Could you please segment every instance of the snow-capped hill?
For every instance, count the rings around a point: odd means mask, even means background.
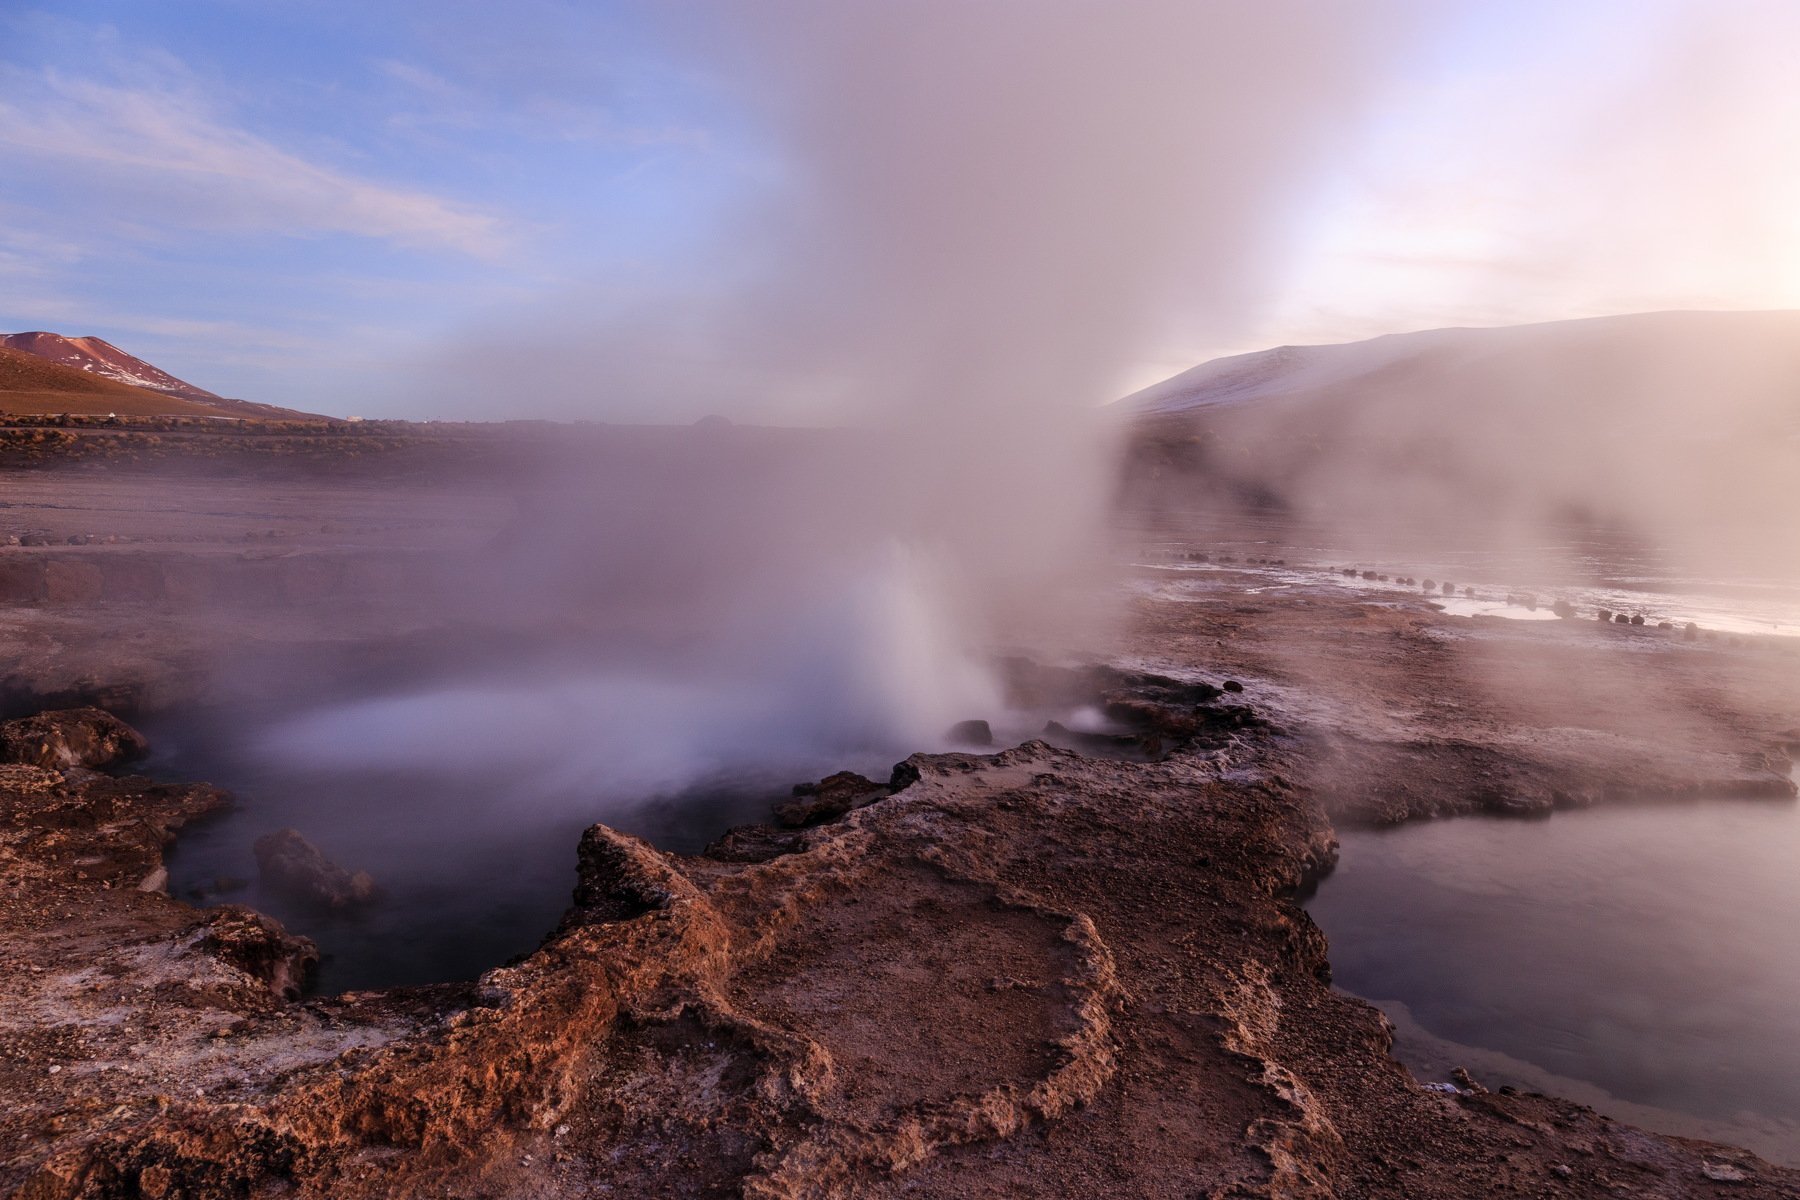
[[[1658,312],[1493,328],[1445,328],[1389,335],[1345,344],[1290,346],[1211,360],[1123,399],[1119,405],[1142,417],[1221,415],[1244,406],[1317,409],[1372,404],[1391,409],[1408,401],[1419,407],[1503,399],[1531,407],[1529,392],[1616,410],[1653,409],[1679,379],[1689,402],[1738,391],[1752,381],[1765,391],[1771,377],[1784,389],[1800,378],[1800,312],[1769,312]]]
[[[219,400],[218,396],[186,382],[96,337],[70,337],[42,331],[0,335],[0,345],[35,355],[46,360],[87,372],[97,377],[186,399],[205,402]]]
[[[1299,380],[1321,373],[1321,353],[1332,348],[1311,346],[1282,346],[1271,349],[1211,360],[1124,399],[1123,404],[1141,413],[1170,413],[1229,406],[1260,400],[1271,394],[1291,390]]]

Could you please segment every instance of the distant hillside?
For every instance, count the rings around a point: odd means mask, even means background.
[[[219,399],[216,395],[177,378],[97,337],[70,337],[42,331],[0,335],[0,346],[23,351],[53,362],[120,383],[161,392],[184,399],[206,402]]]
[[[1564,399],[1640,408],[1678,383],[1701,396],[1763,380],[1778,391],[1800,383],[1800,312],[1663,312],[1496,328],[1448,328],[1385,336],[1346,344],[1290,346],[1212,360],[1137,393],[1119,403],[1145,417],[1202,413],[1249,404],[1278,404],[1296,410],[1322,405],[1341,408],[1380,391],[1392,401],[1400,390],[1416,397],[1428,390],[1443,400],[1472,385],[1481,393],[1537,385]]]
[[[1453,523],[1531,520],[1558,512],[1656,526],[1708,521],[1735,528],[1751,516],[1792,526],[1800,464],[1800,311],[1652,313],[1490,329],[1440,329],[1338,345],[1285,347],[1211,361],[1120,401],[1135,431],[1129,487],[1137,502],[1183,504],[1231,502],[1326,519],[1371,521],[1393,515]]]
[[[205,416],[256,419],[286,419],[310,415],[274,406],[216,396],[94,337],[72,337],[39,331],[0,336],[0,412],[18,415],[54,413]]]

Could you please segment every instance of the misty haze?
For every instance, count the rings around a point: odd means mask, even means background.
[[[0,1194],[24,1197],[1131,1197],[1800,1196],[1800,771],[1800,95],[1792,84],[1800,11],[1778,0],[1525,3],[1276,0],[520,5],[103,3],[0,12],[0,657]]]

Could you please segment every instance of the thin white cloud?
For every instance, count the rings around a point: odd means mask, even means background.
[[[605,107],[537,91],[509,101],[499,101],[413,62],[385,58],[373,64],[380,73],[408,87],[417,105],[387,118],[388,127],[407,133],[437,130],[498,132],[534,141],[603,143],[640,148],[659,146],[706,148],[709,139],[703,130],[676,125],[647,126],[623,121]]]
[[[371,181],[307,159],[226,121],[195,90],[164,86],[122,87],[67,77],[53,71],[34,73],[12,70],[0,74],[6,99],[0,101],[0,162],[11,156],[19,172],[27,161],[44,170],[71,173],[130,191],[121,204],[157,206],[160,218],[178,224],[303,234],[351,234],[424,249],[447,249],[482,258],[497,256],[507,245],[507,229],[495,216],[423,191]]]

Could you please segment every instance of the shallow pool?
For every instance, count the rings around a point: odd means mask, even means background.
[[[1396,1054],[1424,1080],[1443,1080],[1453,1065],[1465,1065],[1490,1088],[1505,1084],[1564,1095],[1638,1125],[1743,1144],[1773,1160],[1800,1165],[1800,807],[1788,801],[1720,800],[1594,809],[1533,821],[1467,818],[1344,834],[1341,862],[1307,907],[1328,936],[1336,984],[1383,1007],[1397,1026]]]

